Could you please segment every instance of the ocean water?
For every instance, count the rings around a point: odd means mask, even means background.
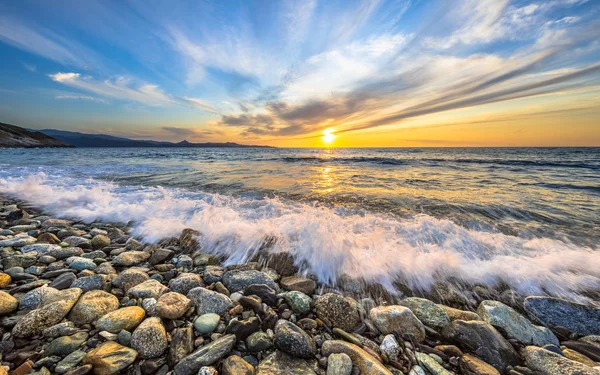
[[[411,288],[426,291],[439,281],[460,280],[472,285],[508,285],[524,295],[546,294],[582,300],[600,288],[600,148],[457,148],[387,149],[219,149],[114,148],[108,149],[0,149],[0,192],[33,203],[56,215],[87,221],[133,221],[133,234],[152,243],[190,227],[200,231],[203,251],[221,255],[231,264],[249,260],[259,251],[291,252],[304,272],[316,275],[323,282],[334,286],[344,276],[375,282],[394,292],[398,282]]]

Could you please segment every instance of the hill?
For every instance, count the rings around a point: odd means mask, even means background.
[[[32,131],[10,124],[0,123],[0,148],[50,148],[73,147],[53,137],[37,131]]]
[[[170,147],[193,148],[207,148],[211,147],[220,148],[233,148],[256,147],[267,147],[265,146],[258,146],[244,145],[230,142],[220,143],[209,142],[205,143],[192,143],[185,140],[177,143],[147,140],[134,140],[126,138],[102,134],[91,134],[51,129],[42,129],[40,132],[57,139],[63,142],[76,147]]]

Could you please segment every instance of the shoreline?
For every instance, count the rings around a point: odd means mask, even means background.
[[[127,234],[126,223],[84,223],[47,216],[32,206],[0,195],[0,245],[2,264],[0,275],[0,324],[3,336],[0,346],[4,368],[0,374],[17,369],[14,373],[109,374],[113,373],[150,374],[279,374],[442,374],[600,374],[600,309],[549,297],[520,297],[508,287],[502,293],[469,285],[480,299],[471,300],[455,288],[440,286],[436,293],[406,298],[389,294],[386,290],[369,284],[369,297],[365,298],[361,286],[349,278],[343,294],[299,273],[288,253],[265,254],[246,264],[223,266],[221,258],[200,252],[195,231],[186,228],[179,238],[165,238],[157,244],[143,244]]]

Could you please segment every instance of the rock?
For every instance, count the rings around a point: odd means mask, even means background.
[[[29,245],[36,243],[36,238],[27,235],[25,236],[15,236],[15,237],[3,240],[0,240],[0,248],[5,247],[21,247]]]
[[[95,270],[97,266],[93,261],[93,260],[81,257],[74,256],[76,257],[71,257],[67,259],[67,262],[69,266],[69,268],[74,269],[78,271],[89,270]]]
[[[142,301],[142,307],[145,311],[148,316],[155,316],[156,314],[156,308],[157,300],[154,298],[144,298]]]
[[[333,328],[333,334],[337,337],[341,339],[359,346],[362,346],[360,339],[359,339],[353,335],[348,333],[344,331],[339,328]]]
[[[233,301],[237,301],[246,309],[250,309],[256,313],[260,315],[264,312],[264,308],[261,301],[259,297],[255,296],[242,296],[238,293],[233,293],[230,297]],[[238,296],[239,295],[239,299]]]
[[[327,363],[327,375],[351,375],[353,366],[351,358],[347,354],[343,353],[335,353],[330,355],[329,355]]]
[[[7,315],[11,313],[17,309],[19,305],[19,304],[18,300],[11,295],[3,291],[0,291],[0,316]]]
[[[69,321],[59,323],[43,330],[42,335],[46,338],[57,338],[55,337],[70,335],[78,332],[73,323]]]
[[[111,263],[115,266],[131,266],[142,263],[147,260],[150,256],[150,254],[143,251],[127,251],[118,255],[113,259]]]
[[[91,247],[94,249],[101,249],[110,245],[111,241],[110,238],[105,235],[99,234],[95,236],[94,236],[91,241]]]
[[[542,375],[598,375],[598,371],[590,367],[557,354],[544,349],[533,346],[528,346],[522,350],[522,353],[526,366],[537,374]]]
[[[126,292],[131,288],[144,282],[150,279],[147,273],[141,270],[135,268],[131,268],[123,271],[112,281],[113,285],[124,290]],[[107,264],[106,262],[102,265]]]
[[[321,296],[319,296],[315,303],[315,311],[318,317],[333,327],[337,327],[350,332],[354,327],[360,323],[360,316],[358,310],[358,303],[352,299],[344,297],[338,294],[328,293]]]
[[[233,355],[224,360],[222,363],[222,375],[254,375],[254,368],[247,362],[239,356]]]
[[[238,320],[237,318],[231,319],[227,327],[226,333],[235,335],[237,339],[242,341],[246,339],[249,335],[255,332],[260,329],[260,323],[257,317],[252,317],[245,320]]]
[[[258,364],[256,375],[279,375],[283,374],[290,375],[317,375],[306,360],[291,357],[283,352],[279,351],[275,351]]]
[[[154,251],[148,260],[148,262],[152,265],[154,265],[162,263],[172,258],[174,254],[173,250],[159,248]]]
[[[444,368],[433,358],[429,355],[419,352],[415,352],[415,356],[421,365],[434,375],[455,375],[449,371]]]
[[[528,320],[510,307],[500,302],[494,301],[482,301],[477,311],[478,315],[501,332],[508,338],[513,339],[525,344],[531,344],[537,346],[543,346],[547,344],[558,346],[560,342],[548,328],[535,326]]]
[[[141,358],[154,358],[160,356],[167,348],[168,344],[166,331],[160,319],[156,317],[152,317],[144,320],[135,330],[132,334],[131,341],[131,347],[137,351]]]
[[[409,308],[418,319],[424,324],[437,330],[440,330],[450,323],[450,319],[444,310],[434,303],[433,302],[423,298],[413,297],[403,299],[399,304]]]
[[[600,308],[579,304],[556,298],[532,296],[525,299],[524,304],[524,308],[531,319],[548,327],[560,326],[566,328],[571,332],[581,335],[600,335]]]
[[[82,295],[69,314],[68,319],[77,325],[89,324],[95,321],[102,316],[112,311],[116,310],[119,306],[119,302],[118,298],[111,294],[104,291],[96,290],[90,291]]]
[[[40,334],[43,330],[52,326],[58,323],[67,315],[78,299],[81,293],[81,289],[68,289],[61,292],[59,297],[53,294],[45,296],[43,301],[42,306],[30,312],[20,319],[13,329],[12,334],[17,337],[30,337]]]
[[[168,288],[160,283],[159,281],[153,279],[149,279],[129,289],[127,293],[130,296],[134,298],[151,298],[158,299],[160,296],[168,291]]]
[[[106,283],[106,278],[102,275],[93,275],[91,276],[83,277],[79,278],[72,283],[71,287],[75,288],[80,288],[85,292],[93,290],[102,290]]]
[[[574,350],[566,348],[563,348],[562,351],[565,357],[588,366],[593,367],[597,366],[597,364],[592,360],[588,357]]]
[[[321,354],[324,356],[330,356],[331,354],[342,353],[347,354],[352,359],[352,363],[359,369],[361,374],[380,375],[393,375],[387,368],[371,355],[356,345],[344,341],[336,340],[329,340],[324,342],[321,348]]]
[[[369,314],[371,320],[382,334],[388,335],[386,334],[394,333],[401,337],[404,335],[410,336],[419,343],[425,339],[425,330],[422,323],[418,320],[409,308],[402,306],[394,305],[392,306],[382,306],[371,309]]]
[[[71,247],[79,247],[83,249],[90,249],[91,245],[90,240],[87,239],[79,236],[70,236],[65,238],[64,239],[63,237],[62,242],[66,243]]]
[[[274,253],[268,254],[266,256],[265,266],[269,268],[274,270],[278,275],[286,276],[290,276],[296,274],[298,270],[294,263],[294,257],[290,253],[286,252],[282,252],[278,253]]]
[[[261,331],[257,331],[248,336],[246,340],[246,346],[249,352],[259,352],[264,351],[271,348],[273,344],[268,334]]]
[[[294,324],[282,319],[277,322],[275,329],[275,345],[281,350],[296,357],[303,358],[311,358],[315,356],[316,352],[316,347],[315,343],[309,335],[300,328]]]
[[[460,358],[460,368],[465,375],[500,375],[500,373],[492,366],[483,361],[476,357],[468,354],[466,354]]]
[[[44,233],[43,233],[37,237],[37,243],[57,244],[55,245],[57,245],[61,243],[60,239],[55,235],[52,233],[46,232]]]
[[[285,299],[292,309],[295,312],[303,315],[308,314],[311,310],[311,305],[312,299],[304,293],[297,291],[292,291],[285,294]]]
[[[175,292],[169,292],[164,294],[159,298],[155,307],[155,311],[158,316],[162,318],[169,319],[178,319],[182,317],[187,311],[191,305],[191,300],[185,296],[179,293]]]
[[[398,361],[402,350],[399,344],[391,333],[385,336],[380,345],[381,352],[385,354],[391,361]]]
[[[458,343],[461,349],[474,354],[498,370],[503,374],[508,366],[514,366],[520,363],[520,358],[517,352],[513,348],[510,343],[503,338],[501,334],[488,323],[481,321],[466,321],[456,320],[449,324],[442,332],[443,336],[447,339]]]
[[[254,295],[258,296],[261,300],[263,302],[270,306],[274,306],[277,301],[277,292],[272,288],[267,285],[263,284],[254,284],[246,288],[245,293],[249,296]]]
[[[117,333],[121,330],[131,331],[145,318],[145,311],[141,307],[135,306],[129,306],[107,313],[97,320],[96,325],[99,329],[108,331],[113,333]]]
[[[600,362],[600,345],[596,344],[598,343],[592,339],[595,336],[587,336],[577,341],[565,341],[561,343],[563,346],[576,351],[590,358],[596,362]]]
[[[59,337],[55,339],[49,344],[44,353],[44,356],[51,356],[56,355],[62,357],[67,355],[77,350],[80,346],[84,344],[88,338],[88,332],[78,332],[72,335]]]
[[[69,354],[56,365],[54,371],[59,374],[63,374],[74,368],[82,361],[86,354],[85,351],[77,350]]]
[[[121,345],[113,341],[107,341],[87,353],[83,360],[84,364],[90,364],[94,366],[94,374],[99,375],[108,375],[118,373],[126,368],[134,362],[138,355],[138,353],[133,349]]]
[[[86,365],[80,366],[65,373],[65,375],[85,375],[91,372],[93,368],[94,367],[90,364],[88,364]]]
[[[229,353],[235,344],[236,340],[235,335],[225,335],[210,343],[201,347],[197,350],[183,359],[174,366],[174,375],[189,375],[197,373],[201,367],[212,365]]]
[[[201,233],[197,231],[189,228],[185,228],[182,232],[179,238],[179,242],[180,246],[184,253],[192,253],[200,249],[199,243],[197,238]]]
[[[285,289],[291,291],[298,291],[308,295],[311,295],[314,291],[316,287],[316,282],[310,279],[296,276],[289,276],[287,277],[283,277],[280,282],[281,286]]]
[[[204,286],[202,279],[199,275],[191,273],[181,273],[177,278],[173,279],[169,282],[169,287],[172,291],[180,293],[184,295],[188,295],[191,290],[195,288]]]
[[[198,372],[198,375],[218,375],[218,370],[217,372],[216,368],[208,366],[202,366]]]
[[[213,332],[219,324],[220,319],[220,315],[213,313],[207,313],[209,314],[204,314],[197,317],[193,324],[196,331],[202,335]]]
[[[10,285],[12,281],[11,276],[5,273],[0,272],[0,288],[5,288],[9,285]]]
[[[30,373],[32,369],[34,364],[32,360],[27,360],[13,371],[12,370],[11,375],[25,375]]]
[[[122,330],[118,333],[117,337],[117,341],[122,345],[127,346],[131,346],[131,332],[130,332],[126,330]],[[109,332],[107,331],[101,331],[104,332]]]
[[[167,359],[169,364],[171,368],[193,351],[194,347],[194,337],[193,332],[191,327],[186,327],[182,328],[178,328],[173,331],[172,339],[170,344],[169,351]]]
[[[51,256],[59,260],[67,259],[71,257],[76,257],[81,255],[84,253],[82,248],[76,247],[72,247],[62,248],[55,250],[50,250],[47,255]]]
[[[223,282],[230,292],[244,291],[248,287],[254,284],[264,284],[277,291],[278,287],[271,277],[265,273],[255,270],[232,270],[227,272],[223,276]]]
[[[211,313],[222,315],[229,309],[232,304],[231,299],[224,295],[201,287],[191,289],[187,296],[196,307],[196,314],[201,315]]]
[[[42,227],[43,229],[47,229],[52,227],[59,228],[64,228],[69,227],[72,223],[72,222],[68,220],[58,219],[52,219],[52,218],[46,220],[42,222]]]
[[[63,273],[57,277],[50,283],[50,287],[58,290],[62,290],[70,288],[77,279],[77,278],[73,272],[66,272],[64,273]]]
[[[225,270],[223,267],[217,266],[206,266],[204,272],[203,278],[205,283],[210,284],[221,281]]]
[[[40,243],[36,243],[34,244],[25,246],[21,248],[21,252],[24,253],[35,252],[40,256],[47,255],[48,253],[62,249],[61,246],[54,244]]]
[[[32,310],[38,308],[41,304],[43,300],[44,295],[48,293],[56,293],[59,291],[56,289],[45,285],[40,287],[39,287],[28,292],[20,298],[19,305],[20,310]]]

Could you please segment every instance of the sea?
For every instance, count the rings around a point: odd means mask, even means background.
[[[335,288],[340,280],[357,279],[382,286],[395,294],[399,285],[423,292],[446,280],[458,280],[469,285],[506,285],[522,295],[553,295],[584,301],[591,292],[600,290],[600,148],[416,148],[354,149],[223,148],[80,148],[76,149],[0,149],[0,194],[24,200],[54,215],[88,222],[105,221],[131,222],[132,234],[153,244],[168,236],[177,236],[185,228],[198,229],[203,252],[219,255],[228,264],[246,263],[260,251],[291,253],[302,271]]]

